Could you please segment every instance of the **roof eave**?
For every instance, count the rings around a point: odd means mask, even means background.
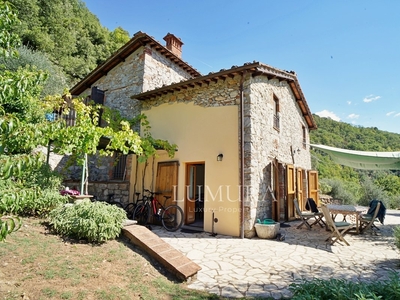
[[[233,78],[235,75],[242,74],[249,72],[254,76],[262,75],[267,76],[269,80],[275,78],[282,81],[287,81],[292,90],[298,104],[301,110],[310,130],[318,129],[316,123],[309,108],[304,95],[299,84],[297,77],[294,72],[289,72],[280,70],[258,62],[247,63],[240,67],[234,66],[230,69],[226,70],[222,70],[218,72],[195,78],[159,88],[132,96],[131,99],[135,99],[143,101],[176,91],[191,88],[212,82],[216,82],[220,79],[225,79],[229,77]]]

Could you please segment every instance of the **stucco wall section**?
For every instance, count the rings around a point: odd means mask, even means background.
[[[294,154],[294,166],[306,169],[311,169],[311,163],[309,151],[303,148],[303,127],[308,128],[287,81],[269,80],[264,76],[257,76],[246,81],[244,93],[245,97],[244,113],[245,117],[245,184],[246,188],[244,226],[246,237],[254,236],[253,225],[257,219],[271,218],[272,200],[267,191],[271,183],[270,164],[275,159],[284,164],[293,164],[292,149],[300,149],[300,153]],[[274,128],[275,103],[273,95],[275,95],[279,100],[280,130]],[[308,141],[308,129],[307,134]]]

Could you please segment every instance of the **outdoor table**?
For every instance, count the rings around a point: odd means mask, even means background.
[[[361,214],[365,211],[365,208],[360,207],[352,205],[342,205],[328,204],[327,206],[329,210],[332,215],[332,217],[335,221],[335,217],[339,214],[343,215],[343,218],[346,222],[346,218],[348,217],[355,223],[356,233],[359,234],[360,232],[360,218]]]

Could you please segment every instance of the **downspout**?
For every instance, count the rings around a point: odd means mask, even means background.
[[[240,139],[241,143],[240,148],[240,197],[241,203],[240,212],[241,210],[240,219],[240,238],[244,239],[244,116],[243,93],[243,86],[244,78],[247,72],[243,71],[241,79],[239,88],[240,102]]]

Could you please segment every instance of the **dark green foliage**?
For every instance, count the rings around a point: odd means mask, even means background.
[[[48,95],[63,94],[65,89],[69,86],[66,76],[64,74],[62,69],[51,62],[47,56],[43,52],[34,51],[24,46],[17,48],[19,55],[18,57],[7,57],[0,58],[0,72],[4,72],[6,70],[10,71],[15,72],[21,67],[23,68],[31,66],[35,66],[39,70],[45,72],[49,76],[44,85],[41,95],[42,96]]]
[[[341,200],[343,204],[355,204],[357,199],[355,197],[357,186],[353,186],[351,182],[346,182],[339,179],[333,178],[332,179],[326,178],[322,178],[319,183],[324,185],[329,186],[329,190],[330,190],[328,194],[334,198],[334,199]],[[349,191],[353,191],[353,193],[351,192]]]
[[[101,202],[91,202],[87,199],[78,204],[68,204],[57,208],[50,212],[49,217],[50,223],[58,234],[69,236],[75,238],[88,240],[90,242],[103,242],[117,237],[121,231],[123,222],[126,218],[126,214],[124,210],[116,206]]]
[[[338,300],[351,300],[355,299],[362,300],[389,299],[391,300],[400,299],[400,286],[399,275],[395,272],[393,272],[388,280],[382,281],[376,281],[369,283],[357,283],[341,279],[336,279],[324,280],[316,279],[309,281],[305,281],[301,283],[297,283],[291,284],[290,288],[294,295],[291,299],[294,300],[329,300],[333,299]]]
[[[54,64],[62,68],[71,83],[75,83],[86,75],[98,65],[106,60],[113,53],[129,40],[129,34],[121,28],[117,28],[112,32],[100,24],[98,18],[90,12],[81,0],[10,0],[21,21],[21,25],[17,28],[17,32],[20,36],[24,45],[32,49],[46,53]]]
[[[61,178],[55,172],[50,170],[49,166],[42,161],[38,161],[34,164],[21,165],[21,172],[15,173],[10,177],[2,176],[0,180],[0,194],[2,195],[0,199],[0,214],[35,215],[42,215],[47,213],[60,204],[64,203],[68,200],[59,194],[59,190],[61,183]],[[6,166],[10,158],[1,155],[0,160]],[[14,161],[18,159],[17,155],[12,157]]]
[[[324,184],[328,184],[328,188],[324,188],[328,194],[336,198],[342,199],[346,203],[350,203],[364,205],[368,205],[371,200],[376,199],[383,201],[387,208],[398,208],[400,196],[400,184],[399,171],[394,171],[388,170],[382,171],[360,170],[336,164],[331,160],[330,156],[321,151],[312,149],[311,151],[313,168],[319,171],[319,180]],[[373,128],[357,127],[346,123],[334,121],[328,118],[322,118],[313,114],[319,129],[310,132],[310,140],[312,144],[321,144],[338,148],[362,151],[400,151],[400,134],[383,131]]]
[[[338,122],[328,118],[323,118],[316,115],[312,115],[317,123],[318,129],[311,132],[311,143],[318,144],[322,144],[347,149],[363,151],[400,151],[400,134],[398,134],[380,130],[375,127],[365,127],[353,126],[347,123],[342,122]]]
[[[7,235],[8,235],[15,231],[19,230],[22,224],[21,220],[17,217],[11,216],[0,216],[0,242],[4,241]]]
[[[398,249],[400,249],[400,226],[396,226],[394,229],[394,232],[395,244]]]

